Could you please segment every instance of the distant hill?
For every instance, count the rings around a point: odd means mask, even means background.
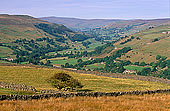
[[[129,60],[133,62],[143,62],[143,61],[147,63],[154,62],[156,61],[156,56],[158,55],[165,56],[169,58],[170,58],[170,25],[163,25],[158,27],[149,29],[132,35],[119,41],[114,44],[117,49],[129,46],[134,50],[129,51],[128,53],[121,57],[121,59],[125,60]],[[113,51],[114,53],[114,50]]]
[[[104,39],[105,40],[110,40],[122,37],[126,37],[124,36],[129,35],[148,29],[154,27],[159,27],[157,26],[163,25],[170,24],[170,19],[155,19],[151,20],[123,20],[119,22],[115,23],[113,23],[103,26],[99,28],[96,28],[92,30],[87,31],[86,33],[91,34],[95,36],[97,36]]]
[[[21,39],[33,39],[45,37],[55,38],[58,39],[59,42],[64,40],[79,41],[83,40],[87,38],[87,36],[82,33],[75,32],[69,29],[63,25],[59,24],[50,23],[33,17],[25,15],[7,15],[4,14],[0,15],[0,34],[1,38],[0,39],[0,43],[14,41],[12,40]]]
[[[79,42],[80,46],[82,45],[81,42],[85,40],[90,38],[90,36],[81,32],[77,32],[73,31],[65,26],[61,24],[50,23],[27,15],[13,15],[1,14],[0,17],[0,60],[12,60],[18,58],[22,61],[28,61],[28,60],[32,63],[36,63],[33,61],[43,58],[36,58],[41,56],[45,57],[46,55],[44,54],[51,52],[56,52],[64,50],[73,48],[74,47],[74,42]],[[23,59],[26,55],[27,57],[28,58],[24,59]],[[31,60],[31,58],[33,59],[35,60]],[[21,59],[19,58],[22,57]]]
[[[98,37],[98,40],[107,41],[111,41],[118,38],[133,34],[140,31],[148,29],[151,27],[157,27],[161,25],[169,24],[170,23],[170,19],[169,18],[161,19],[141,20],[143,19],[135,20],[130,20],[112,19],[81,19],[73,18],[55,17],[44,17],[39,19],[45,20],[52,23],[56,23],[63,24],[70,28],[74,30],[83,31],[88,34],[95,36],[93,37]]]
[[[75,18],[59,17],[43,17],[39,19],[44,20],[52,23],[63,24],[68,27],[76,30],[86,30],[86,29],[99,27],[107,25],[111,23],[116,23],[121,21],[123,20],[115,19],[81,19]]]

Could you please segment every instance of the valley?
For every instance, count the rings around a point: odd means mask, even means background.
[[[71,22],[67,19],[60,18],[52,20],[47,18],[43,18],[44,20],[25,15],[0,15],[0,100],[5,100],[0,103],[0,107],[3,103],[3,108],[6,109],[6,101],[1,95],[8,97],[12,94],[12,99],[16,95],[26,98],[27,97],[35,95],[37,96],[41,95],[50,96],[52,97],[48,100],[43,99],[38,101],[40,105],[43,102],[49,102],[50,105],[54,101],[63,101],[62,105],[68,102],[72,105],[73,101],[84,101],[86,104],[85,97],[74,97],[65,99],[54,97],[54,94],[74,94],[78,93],[83,94],[94,94],[102,92],[106,94],[106,96],[98,97],[95,98],[87,97],[90,101],[96,101],[102,104],[103,101],[107,101],[107,98],[111,98],[114,101],[121,101],[126,98],[130,102],[134,98],[135,104],[139,98],[140,99],[145,102],[144,97],[153,99],[157,97],[161,98],[162,97],[169,96],[170,82],[170,55],[169,51],[170,37],[170,26],[169,19],[137,20],[77,20]],[[111,97],[107,96],[107,92],[109,93],[118,94],[119,98]],[[152,98],[151,94],[159,95]],[[17,104],[20,100],[16,99],[17,101],[13,104]],[[77,26],[77,23],[85,23]],[[130,95],[134,90],[135,94]],[[11,104],[10,108],[15,109]],[[27,104],[32,104],[29,100]],[[142,91],[146,92],[148,93],[143,93]],[[100,107],[97,104],[96,107]]]

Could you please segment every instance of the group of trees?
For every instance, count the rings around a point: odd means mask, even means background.
[[[40,38],[35,40],[17,39],[18,40],[14,41],[12,45],[2,44],[0,45],[11,48],[13,50],[13,54],[16,55],[16,59],[12,62],[19,63],[24,62],[28,62],[34,64],[40,64],[40,60],[43,59],[51,58],[45,54],[48,54],[46,53],[52,52],[56,52],[64,50],[69,49],[69,46],[61,46],[56,44],[53,40],[54,39],[49,39],[48,37],[46,38],[42,37],[44,38]],[[42,41],[46,42],[47,45],[43,45],[38,41]],[[58,54],[56,54],[55,57],[59,57],[64,55]],[[41,64],[43,64],[42,62]],[[46,63],[45,65],[47,65]]]
[[[144,62],[138,63],[140,62],[135,62],[134,65],[141,66],[149,66],[151,67],[147,67],[143,68],[143,69],[142,71],[138,71],[137,74],[139,75],[148,76],[152,75],[153,76],[166,78],[170,79],[170,60],[167,60],[167,57],[159,55],[157,55],[156,58],[157,61],[156,62],[152,62],[148,64],[147,64]]]
[[[88,44],[89,45],[92,43],[88,41],[86,42],[82,42],[82,45],[86,47],[87,48],[89,48]]]
[[[126,40],[126,41],[120,43],[120,45],[122,45],[133,40],[134,38],[132,35],[131,38]]]

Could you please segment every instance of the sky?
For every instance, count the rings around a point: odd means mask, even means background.
[[[30,15],[36,17],[46,17],[48,16],[65,17],[83,18],[90,19],[101,19],[99,18],[108,19],[142,19],[163,18],[169,18],[170,16],[170,0],[0,0],[0,14],[25,15]]]

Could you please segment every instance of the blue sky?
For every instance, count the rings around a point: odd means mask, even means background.
[[[104,18],[133,19],[137,19],[142,18],[146,19],[151,18],[165,18],[169,17],[170,9],[169,0],[0,0],[0,14],[25,14],[30,15],[36,17],[53,16],[62,17],[66,17],[87,18]]]

